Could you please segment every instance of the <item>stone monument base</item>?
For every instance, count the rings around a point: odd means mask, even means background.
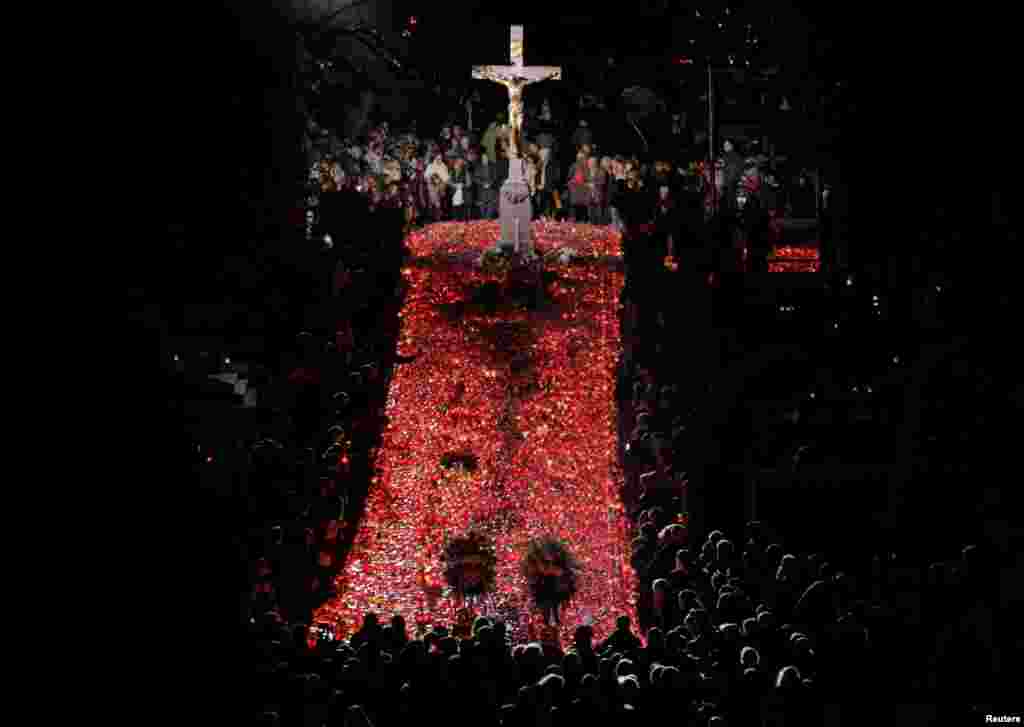
[[[530,234],[530,223],[532,215],[529,187],[526,180],[526,165],[523,159],[511,159],[509,166],[509,177],[503,184],[500,190],[499,206],[501,235],[496,245],[497,251],[510,251],[528,257],[533,257],[533,249]]]

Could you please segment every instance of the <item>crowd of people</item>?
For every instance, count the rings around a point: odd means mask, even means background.
[[[786,243],[783,221],[786,217],[816,221],[828,202],[830,189],[817,190],[812,173],[801,167],[778,168],[767,155],[743,155],[729,139],[712,169],[700,160],[701,149],[684,149],[648,155],[620,154],[605,148],[583,118],[574,130],[552,118],[543,108],[527,127],[523,148],[534,217],[617,226],[657,223],[664,234],[653,241],[658,253],[677,254],[685,268],[699,271],[748,269],[765,272],[774,246]],[[386,121],[374,126],[361,139],[341,139],[327,132],[306,146],[311,166],[306,211],[307,237],[334,236],[346,220],[336,212],[338,192],[349,190],[365,195],[371,207],[401,209],[407,228],[438,221],[495,219],[499,213],[499,189],[508,175],[509,127],[503,112],[480,134],[465,128],[454,115],[434,139],[418,132],[415,127],[394,133]]]
[[[329,293],[293,346],[245,402],[267,414],[253,436],[215,450],[200,445],[197,464],[206,476],[231,481],[246,503],[239,549],[248,570],[243,612],[256,669],[250,704],[263,724],[399,724],[443,703],[446,720],[506,725],[547,724],[605,713],[635,724],[670,708],[693,724],[842,724],[858,691],[895,704],[916,693],[917,710],[903,716],[930,720],[940,696],[956,704],[993,693],[999,656],[991,624],[977,645],[952,623],[980,627],[989,613],[974,602],[995,592],[995,561],[980,546],[917,563],[870,546],[835,555],[783,547],[789,538],[755,522],[731,537],[718,530],[693,543],[686,525],[688,428],[698,415],[702,386],[700,347],[684,353],[669,343],[684,311],[706,306],[714,286],[690,285],[665,298],[677,278],[665,258],[689,256],[698,272],[715,269],[715,250],[732,249],[708,211],[708,199],[724,199],[726,178],[745,190],[773,188],[769,178],[758,188],[728,149],[722,176],[680,174],[673,161],[597,157],[597,143],[584,125],[577,128],[570,143],[576,160],[559,174],[556,140],[540,134],[528,144],[537,214],[618,226],[623,232],[627,283],[623,298],[624,355],[619,385],[622,448],[627,474],[623,496],[633,519],[632,562],[640,577],[638,625],[621,618],[617,632],[595,645],[587,626],[577,628],[575,644],[511,644],[499,620],[479,619],[468,636],[449,624],[410,634],[401,617],[367,613],[365,628],[346,642],[334,642],[308,622],[309,613],[330,596],[370,482],[394,347],[401,290],[402,237],[410,226],[432,220],[493,218],[505,135],[500,118],[478,141],[454,124],[420,156],[420,140],[378,128],[363,151],[354,147],[314,163],[315,218],[309,237],[326,240],[320,254]],[[798,191],[788,198],[797,215],[814,202]],[[735,209],[753,203],[736,194]]]
[[[656,509],[641,516],[652,546],[642,560],[652,580],[652,623],[638,632],[625,615],[605,641],[595,643],[588,625],[577,626],[573,644],[509,644],[502,621],[478,617],[469,635],[453,636],[454,625],[436,625],[427,633],[411,633],[402,617],[368,613],[360,631],[341,644],[316,638],[304,623],[286,622],[274,611],[254,616],[251,627],[257,676],[252,689],[261,702],[261,725],[400,724],[434,709],[447,723],[508,725],[559,724],[611,715],[617,723],[639,725],[670,712],[688,724],[799,725],[846,724],[887,709],[913,724],[933,724],[941,718],[966,719],[963,704],[994,694],[991,628],[986,635],[974,599],[992,588],[990,564],[984,551],[971,545],[951,559],[927,564],[904,562],[892,553],[849,564],[832,563],[824,553],[792,553],[761,523],[753,522],[734,539],[714,530],[703,542],[686,544],[667,526],[657,533],[665,513]],[[964,617],[983,631],[967,635],[942,627]]]

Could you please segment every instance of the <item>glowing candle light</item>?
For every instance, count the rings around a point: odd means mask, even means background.
[[[519,309],[445,319],[435,303],[459,304],[485,283],[502,283],[505,275],[445,257],[449,253],[481,253],[491,248],[500,224],[494,220],[466,224],[464,236],[453,242],[446,226],[427,227],[410,235],[406,243],[419,264],[406,268],[409,292],[401,317],[400,346],[419,355],[393,371],[386,413],[391,423],[380,450],[364,516],[354,536],[348,565],[336,581],[338,595],[317,611],[314,620],[339,624],[342,639],[358,627],[366,610],[399,612],[409,621],[452,624],[461,607],[447,591],[441,562],[445,531],[461,535],[473,522],[491,538],[498,554],[494,592],[485,596],[487,610],[499,607],[520,615],[530,612],[529,593],[519,571],[519,544],[541,535],[569,535],[571,548],[585,572],[573,603],[565,607],[562,636],[566,640],[586,608],[593,612],[595,636],[611,634],[617,614],[635,615],[636,573],[622,568],[628,548],[626,516],[617,498],[620,491],[613,378],[621,351],[617,310],[624,274],[609,265],[570,266],[551,263],[562,282],[553,304],[576,326],[589,326],[592,336],[565,327],[560,316],[543,316]],[[570,245],[580,257],[596,260],[620,257],[619,232],[603,227],[548,224],[540,241],[547,253]],[[517,395],[518,380],[500,350],[528,352],[527,377],[543,383]],[[445,469],[440,460],[451,452],[469,452],[475,459],[475,468]],[[525,622],[509,622],[514,638],[525,639]],[[601,574],[619,573],[621,578],[601,578]]]

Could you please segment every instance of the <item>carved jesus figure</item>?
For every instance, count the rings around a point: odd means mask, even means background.
[[[509,121],[510,133],[509,158],[519,158],[522,154],[523,96],[523,90],[528,84],[543,80],[555,79],[560,76],[560,72],[554,72],[539,78],[507,77],[496,67],[484,67],[474,70],[474,77],[493,81],[503,85],[509,90]]]
[[[511,31],[510,49],[512,62],[511,66],[481,66],[473,68],[473,78],[492,81],[503,85],[509,90],[509,117],[510,135],[509,154],[510,158],[519,158],[521,154],[521,140],[523,116],[523,90],[526,85],[548,80],[561,80],[561,67],[523,66],[524,45],[523,26],[512,26]]]
[[[497,242],[497,249],[510,247],[521,254],[532,257],[533,251],[530,235],[530,220],[532,214],[526,164],[522,157],[523,89],[528,84],[548,80],[559,80],[561,76],[561,67],[528,67],[523,64],[524,43],[523,26],[512,26],[510,40],[511,66],[475,66],[472,72],[473,78],[492,81],[503,85],[509,90],[509,167],[508,178],[501,187],[501,237]]]

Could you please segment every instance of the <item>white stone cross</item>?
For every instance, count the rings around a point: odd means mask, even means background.
[[[510,50],[512,66],[474,66],[472,70],[473,79],[492,81],[507,86],[510,95],[509,120],[511,129],[510,140],[510,158],[518,158],[520,154],[521,133],[523,117],[522,89],[528,84],[549,80],[561,80],[561,67],[539,66],[528,67],[523,65],[524,47],[524,26],[512,25],[510,32]]]

